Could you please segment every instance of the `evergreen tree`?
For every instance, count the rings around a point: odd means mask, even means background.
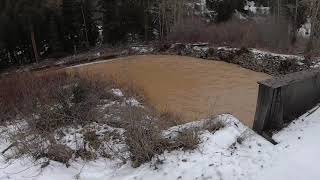
[[[79,46],[80,39],[81,25],[81,21],[78,20],[81,19],[81,8],[79,2],[74,0],[63,0],[62,7],[63,32],[65,49],[71,52],[76,48]]]
[[[42,0],[32,0],[34,1],[26,0],[16,0],[15,7],[15,14],[18,21],[25,29],[25,30],[29,31],[33,51],[36,62],[40,61],[39,60],[39,54],[37,44],[38,43],[36,39],[36,31],[37,25],[42,19],[47,9],[46,8],[46,2]]]
[[[244,9],[244,8],[246,1],[244,0],[225,0],[221,1],[211,0],[206,0],[207,5],[208,9],[213,10],[217,13],[216,18],[216,22],[221,22],[229,20],[232,16],[235,11],[236,10],[240,12],[245,12]]]
[[[104,42],[110,44],[114,44],[118,42],[125,42],[139,40],[148,40],[152,33],[153,28],[150,25],[153,19],[151,11],[151,7],[153,2],[152,0],[100,0],[99,2],[100,8],[103,13],[103,18],[102,18]]]
[[[50,46],[51,53],[58,53],[62,51],[63,49],[61,41],[62,41],[61,36],[60,30],[61,22],[61,17],[60,19],[61,13],[61,1],[59,0],[47,0],[48,11],[46,15],[47,19],[46,20],[47,24],[40,25],[45,27],[47,33],[45,33],[48,39]]]

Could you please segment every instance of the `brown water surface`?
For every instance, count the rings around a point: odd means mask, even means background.
[[[264,80],[271,76],[242,68],[236,65],[218,61],[208,61],[190,57],[172,56],[162,56],[148,55],[146,56],[134,56],[112,60],[107,62],[91,64],[72,68],[74,70],[81,71],[87,71],[107,75],[112,75],[117,77],[124,81],[132,81],[138,86],[144,89],[151,103],[156,106],[159,110],[168,110],[181,113],[187,121],[203,118],[213,114],[226,113],[231,113],[247,125],[252,126],[256,105],[258,88],[257,81]]]

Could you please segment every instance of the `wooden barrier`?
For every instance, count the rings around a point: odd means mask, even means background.
[[[278,130],[284,127],[284,125],[290,122],[299,117],[318,104],[320,99],[320,70],[316,70],[302,71],[259,82],[259,91],[256,111],[253,129],[254,130],[261,135],[272,130]]]

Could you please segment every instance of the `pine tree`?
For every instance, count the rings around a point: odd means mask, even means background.
[[[244,0],[225,0],[221,1],[211,0],[206,0],[207,5],[208,9],[213,10],[217,13],[216,18],[216,22],[221,22],[229,20],[231,18],[235,11],[236,10],[240,12],[244,12],[244,6],[246,1]]]
[[[111,44],[115,44],[119,42],[123,42],[139,40],[148,40],[152,33],[153,28],[149,26],[153,20],[151,12],[151,6],[152,0],[101,0],[99,2],[100,8],[103,13],[103,18],[102,18],[104,42]]]
[[[106,43],[114,44],[119,38],[121,31],[117,31],[119,28],[120,22],[119,24],[120,18],[120,16],[118,7],[120,3],[118,0],[100,0],[99,2],[100,8],[103,13],[102,21],[103,27],[103,42]]]
[[[45,13],[47,9],[46,4],[46,2],[42,0],[31,0],[33,1],[27,0],[16,0],[15,5],[14,13],[17,20],[27,31],[29,31],[32,47],[34,55],[36,62],[38,62],[40,57],[39,56],[36,37],[36,28],[39,23],[43,18],[43,16]]]
[[[63,0],[62,5],[62,12],[64,40],[65,49],[70,52],[80,46],[81,23],[80,18],[81,20],[81,8],[79,2],[74,0]]]
[[[46,36],[48,39],[50,46],[51,52],[54,53],[58,53],[62,51],[62,45],[60,36],[60,32],[59,27],[61,23],[60,21],[61,11],[61,1],[59,0],[46,0],[47,2],[48,11],[46,15],[48,24],[44,24],[41,26],[46,26],[47,31]]]

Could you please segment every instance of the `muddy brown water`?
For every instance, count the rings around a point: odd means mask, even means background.
[[[151,103],[160,110],[168,110],[182,114],[186,121],[190,121],[206,117],[213,114],[229,113],[238,118],[248,126],[252,126],[253,122],[256,105],[258,90],[258,86],[257,82],[271,77],[263,73],[256,72],[242,68],[236,65],[218,61],[208,61],[196,58],[176,56],[164,56],[148,55],[146,56],[134,56],[81,66],[71,68],[72,70],[95,73],[106,75],[111,75],[125,81],[132,81],[139,87],[143,88]]]

